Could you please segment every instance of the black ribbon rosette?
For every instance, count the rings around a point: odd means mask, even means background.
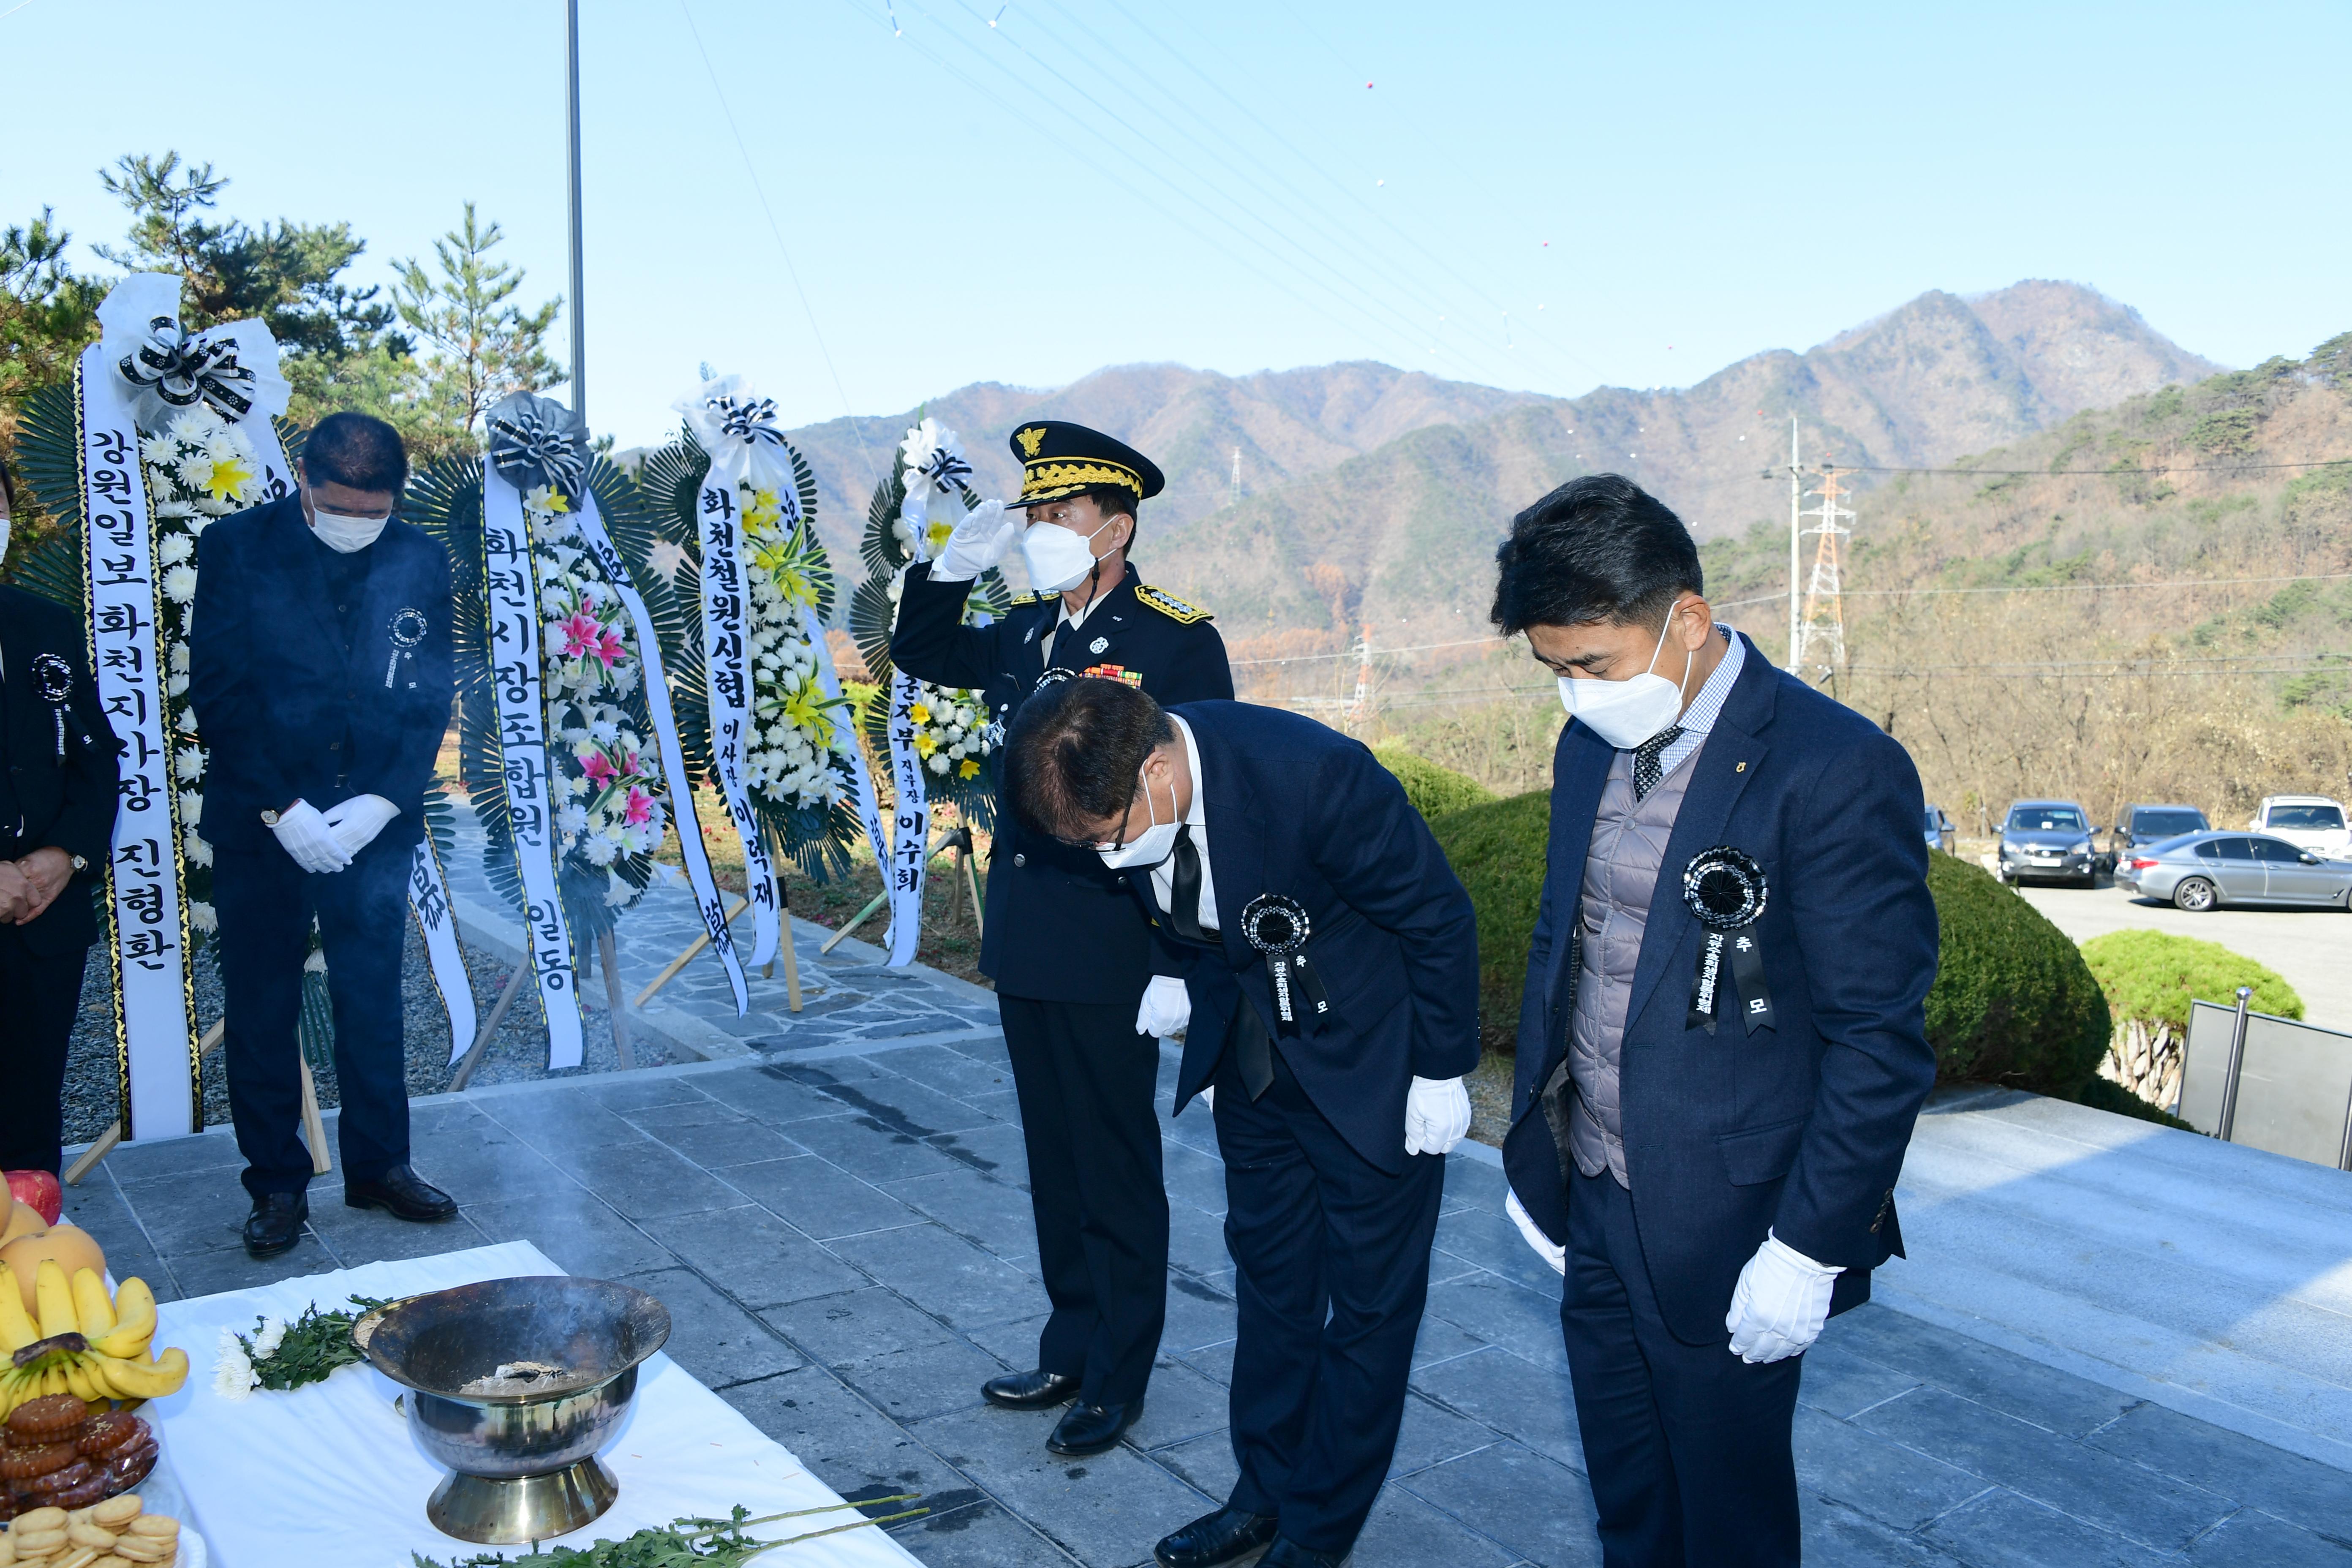
[[[145,341],[119,362],[120,374],[135,388],[152,391],[171,407],[186,408],[202,400],[230,423],[237,421],[251,409],[258,378],[253,371],[239,365],[236,342],[225,340],[207,341],[186,334],[174,316],[160,315],[151,318]]]
[[[497,471],[521,491],[543,485],[562,492],[568,500],[576,499],[585,480],[589,451],[586,426],[577,414],[556,401],[527,394],[516,394],[501,401],[491,412],[487,422],[490,462]]]
[[[1715,1030],[1718,1009],[1727,950],[1747,1033],[1776,1025],[1755,927],[1766,907],[1769,885],[1763,869],[1748,854],[1728,845],[1700,851],[1688,864],[1683,877],[1684,902],[1706,932],[1699,952],[1685,1026]]]
[[[1265,957],[1276,1001],[1277,1035],[1298,1036],[1302,1013],[1319,1019],[1330,1012],[1328,996],[1306,951],[1311,927],[1307,911],[1297,900],[1282,894],[1262,893],[1242,910],[1241,930],[1246,941]]]
[[[395,610],[387,624],[387,636],[394,650],[388,659],[384,686],[387,689],[393,689],[399,663],[403,658],[412,656],[414,650],[425,640],[430,624],[422,609],[410,606]]]
[[[726,394],[709,399],[709,406],[718,416],[719,429],[724,435],[749,445],[766,444],[781,447],[786,443],[776,423],[776,405],[772,398],[739,398]]]
[[[73,680],[71,667],[63,656],[44,652],[34,657],[29,667],[38,696],[51,704],[55,723],[57,758],[61,763],[67,759],[65,707],[71,694]]]

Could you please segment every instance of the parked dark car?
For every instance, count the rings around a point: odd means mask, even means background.
[[[2208,831],[2147,844],[2124,858],[2116,872],[2117,883],[2144,898],[2168,900],[2184,910],[2201,913],[2228,903],[2330,904],[2352,910],[2352,861],[2330,859],[2278,837],[2241,832]]]
[[[2183,835],[2211,830],[2211,825],[2200,808],[2183,805],[2131,804],[2122,807],[2108,836],[2106,868],[2115,872],[2133,850]]]
[[[1925,810],[1924,831],[1926,843],[1931,850],[1938,849],[1947,854],[1955,853],[1956,827],[1953,821],[1939,805],[1928,805]]]
[[[1999,874],[2004,882],[2014,885],[2027,879],[2070,881],[2084,887],[2095,887],[2101,862],[2093,846],[2093,835],[2099,830],[2080,803],[2053,800],[2027,800],[2014,803],[2004,820],[1998,852]]]

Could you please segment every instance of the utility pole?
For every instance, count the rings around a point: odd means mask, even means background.
[[[1802,530],[1818,540],[1790,662],[1791,673],[1799,673],[1801,660],[1819,658],[1824,677],[1843,668],[1846,661],[1842,605],[1839,540],[1852,532],[1840,522],[1856,517],[1853,510],[1839,504],[1841,497],[1850,494],[1839,482],[1854,470],[1825,466],[1820,490],[1822,506],[1801,516],[1820,519],[1819,527]]]
[[[1231,504],[1237,504],[1241,497],[1242,451],[1237,446],[1233,453],[1231,489]]]
[[[571,371],[573,413],[585,421],[583,216],[578,0],[566,0],[568,70],[567,77],[569,196]]]
[[[1797,416],[1792,415],[1790,458],[1789,468],[1790,483],[1790,517],[1789,590],[1789,636],[1786,668],[1793,671],[1799,659],[1801,644],[1800,577],[1801,469],[1799,453],[1799,424]]]

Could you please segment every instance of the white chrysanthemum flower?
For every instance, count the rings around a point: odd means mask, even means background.
[[[187,673],[191,667],[191,652],[189,643],[184,639],[172,644],[168,657],[169,667],[173,672]]]
[[[173,566],[163,574],[163,590],[165,595],[176,603],[184,605],[192,602],[197,586],[197,574],[194,568],[184,564]]]
[[[194,790],[183,790],[178,793],[178,807],[181,820],[184,827],[194,827],[201,822],[204,797],[201,792]]]
[[[575,833],[584,830],[587,825],[587,814],[583,808],[575,805],[567,805],[559,808],[557,815],[558,826],[562,831]]]
[[[582,844],[582,853],[592,865],[602,867],[609,866],[619,856],[622,847],[617,839],[604,833],[596,833],[584,837]]]
[[[214,852],[210,843],[193,831],[184,831],[183,845],[187,859],[195,866],[208,868],[214,865]]]
[[[235,500],[223,500],[205,496],[197,498],[194,504],[198,512],[215,518],[229,515],[240,508]]]
[[[178,500],[159,500],[152,509],[153,517],[159,520],[190,520],[198,516],[193,502]]]
[[[288,1322],[275,1318],[265,1317],[253,1341],[252,1352],[256,1360],[266,1360],[276,1354],[289,1328]]]
[[[192,405],[176,416],[166,427],[169,437],[176,442],[192,445],[202,445],[221,423],[216,414],[206,405],[199,403]]]
[[[145,437],[140,443],[142,460],[147,466],[168,468],[178,456],[179,444],[168,435],[157,435]]]
[[[232,1402],[244,1402],[259,1382],[250,1360],[234,1331],[225,1325],[219,1331],[214,1386],[215,1394]]]
[[[944,776],[950,768],[950,759],[943,753],[934,752],[928,760],[928,767],[932,773]]]
[[[189,532],[199,538],[215,519],[205,515],[190,515],[188,521]]]
[[[199,931],[212,933],[217,930],[216,911],[211,903],[198,900],[190,900],[187,907],[191,925]]]
[[[192,735],[196,732],[197,727],[196,716],[193,710],[187,710],[181,714],[176,726],[181,732]]]
[[[168,695],[174,698],[184,696],[189,689],[192,678],[184,672],[172,674],[168,679],[166,688]]]
[[[205,754],[199,747],[184,747],[175,754],[173,763],[175,776],[184,783],[202,778],[205,764]]]

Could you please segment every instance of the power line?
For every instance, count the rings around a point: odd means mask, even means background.
[[[857,426],[857,419],[825,341],[761,183],[755,162],[751,159],[686,0],[677,2],[753,187],[823,359],[844,405],[872,483],[877,488],[882,483],[873,456]]]
[[[2032,468],[2001,469],[1964,468],[1909,468],[1855,465],[1847,466],[1850,471],[1906,475],[1955,475],[1977,477],[2123,477],[2175,473],[2216,472],[2231,473],[2331,467],[2352,464],[2352,456],[2295,462],[2190,465],[2095,468]],[[1777,475],[1767,473],[1762,479],[1778,479]]]

